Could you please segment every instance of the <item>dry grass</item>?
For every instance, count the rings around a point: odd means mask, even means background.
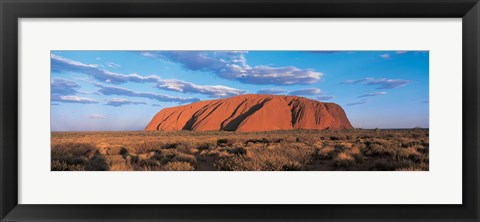
[[[257,144],[249,145],[240,152],[239,153],[240,148],[236,148],[233,156],[219,159],[216,163],[216,167],[220,170],[235,171],[273,171],[296,170],[301,170],[305,169],[313,153],[314,149],[302,143],[293,143],[289,144],[283,144],[267,145]]]
[[[172,171],[207,170],[264,171],[303,170],[359,170],[363,171],[380,170],[400,170],[407,171],[428,170],[429,150],[429,129],[391,130],[355,130],[337,131],[299,130],[247,133],[227,132],[223,131],[199,132],[182,131],[176,132],[52,132],[52,158],[51,169],[59,171],[70,170],[77,171],[81,170],[94,171],[104,170],[119,171],[156,171],[167,170]]]

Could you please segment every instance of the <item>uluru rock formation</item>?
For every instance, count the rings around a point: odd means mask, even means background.
[[[308,99],[303,97],[278,95],[268,95],[250,94],[221,99],[196,102],[191,104],[168,108],[163,109],[157,113],[145,128],[148,131],[156,130],[161,131],[169,131],[184,130],[201,131],[218,130],[248,132],[278,130],[301,129],[332,129],[336,130],[353,128],[348,119],[343,109],[338,105],[334,103],[326,103]]]

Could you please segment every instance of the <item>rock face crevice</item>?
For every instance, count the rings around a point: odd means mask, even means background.
[[[161,131],[171,131],[182,130],[201,131],[218,130],[248,132],[278,130],[301,129],[332,129],[337,130],[353,128],[348,119],[343,109],[338,104],[320,102],[302,97],[294,96],[270,95],[263,95],[254,94],[250,95],[243,95],[229,98],[197,102],[191,104],[168,108],[163,109],[157,113],[145,128],[148,131],[156,130]]]

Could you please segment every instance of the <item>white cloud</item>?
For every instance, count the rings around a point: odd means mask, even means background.
[[[100,114],[91,114],[87,117],[90,119],[106,119],[108,118],[104,115]]]
[[[109,67],[116,69],[120,68],[121,66],[121,65],[111,62],[106,62],[105,64]]]
[[[159,80],[156,87],[161,89],[180,92],[187,93],[195,93],[208,95],[208,96],[213,98],[224,97],[229,97],[239,95],[246,93],[246,91],[225,86],[221,85],[198,85],[188,82],[181,80],[169,79],[171,80]]]
[[[357,80],[347,80],[342,83],[347,84],[355,84],[374,85],[378,85],[379,87],[375,89],[389,89],[401,87],[406,85],[412,82],[413,81],[408,80],[398,79],[394,79],[378,78],[380,79],[372,78],[368,77],[368,78]]]
[[[226,79],[229,79],[251,84],[267,84],[280,85],[303,84],[310,84],[318,82],[321,78],[323,74],[312,69],[301,69],[294,66],[276,67],[272,67],[263,65],[253,66],[248,65],[245,56],[248,52],[244,51],[215,51],[211,52],[205,51],[166,51],[164,52],[143,52],[141,54],[147,57],[152,57],[169,60],[180,64],[188,70],[209,72]]]
[[[140,52],[141,55],[147,57],[153,57],[154,59],[155,55],[151,54],[153,53],[147,52]]]
[[[389,59],[392,57],[387,53],[379,55],[381,58],[385,59]]]
[[[125,105],[143,105],[147,104],[146,102],[132,101],[127,99],[121,98],[111,98],[113,99],[108,99],[105,105],[107,105],[117,107]]]
[[[77,89],[80,88],[80,85],[73,81],[64,79],[52,79],[51,82],[51,93],[53,96],[68,95],[74,95],[78,93]]]
[[[176,97],[165,95],[158,94],[147,92],[138,92],[128,89],[120,87],[110,86],[105,85],[97,83],[95,85],[100,88],[97,92],[98,94],[103,95],[116,95],[133,97],[146,98],[159,101],[166,102],[188,103],[193,102],[200,101],[200,99],[196,98],[192,98]]]
[[[52,101],[70,103],[79,103],[84,104],[99,103],[94,99],[88,98],[75,96],[52,96]]]
[[[327,95],[323,96],[319,96],[313,97],[314,100],[323,101],[331,100],[335,98],[335,96]]]
[[[278,89],[272,88],[270,89],[263,89],[256,92],[259,94],[283,94],[289,91],[282,89]]]
[[[358,102],[354,102],[346,104],[346,106],[353,106],[358,105],[365,104],[368,102],[366,101],[356,101]]]
[[[157,82],[160,78],[154,75],[146,76],[142,76],[136,73],[128,74],[124,74],[112,72],[104,69],[98,64],[85,64],[77,61],[71,60],[51,53],[51,72],[68,73],[81,73],[103,82],[119,83],[132,82]]]
[[[322,94],[322,93],[321,89],[317,88],[307,88],[309,89],[304,89],[293,91],[288,94],[292,95],[315,95]]]
[[[358,98],[369,97],[382,95],[386,95],[388,93],[386,92],[377,92],[373,93],[370,93],[361,95],[356,98]]]

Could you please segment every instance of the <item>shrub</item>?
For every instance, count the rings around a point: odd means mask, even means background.
[[[161,169],[168,171],[192,171],[195,169],[187,162],[170,162],[172,163],[168,163]]]
[[[227,150],[227,152],[232,154],[239,155],[246,155],[247,153],[247,149],[243,147],[235,147],[237,148],[232,148]]]
[[[128,150],[126,148],[122,147],[119,152],[119,154],[125,157],[128,153]]]
[[[62,161],[55,160],[51,162],[51,171],[82,171],[86,169],[83,166],[79,165],[67,164],[66,162]]]
[[[298,162],[297,162],[293,161],[295,162],[290,162],[283,165],[282,168],[283,171],[298,171],[302,170],[302,164]]]
[[[218,139],[217,142],[217,146],[222,147],[224,147],[228,145],[229,141],[228,139]]]
[[[340,153],[334,158],[336,166],[343,167],[349,167],[356,163],[354,157],[348,152],[344,151]]]
[[[317,151],[317,155],[320,159],[327,160],[333,159],[334,155],[335,155],[334,148],[330,147],[325,147]]]
[[[176,143],[169,143],[171,144],[167,144],[162,147],[164,149],[176,149],[178,144]]]
[[[195,156],[188,154],[180,153],[176,153],[174,157],[170,160],[176,162],[186,162],[194,164],[196,163],[196,159]]]
[[[97,150],[96,146],[92,144],[88,143],[83,143],[67,142],[69,143],[53,144],[51,150],[51,155],[52,159],[56,159],[69,158],[83,156],[91,156],[95,154]]]
[[[147,160],[143,160],[139,161],[139,162],[134,169],[136,170],[149,171],[158,171],[162,169],[160,163],[157,161],[153,159],[145,159]]]
[[[274,147],[270,146],[268,150],[263,147],[255,147],[249,148],[248,155],[243,154],[221,159],[216,162],[215,166],[220,170],[249,171],[277,171],[287,169],[285,168],[298,170],[304,168],[311,158],[314,152],[313,148],[305,146],[301,144],[291,144],[287,145],[278,145]]]
[[[130,162],[121,155],[108,155],[106,156],[105,157],[105,161],[109,167],[109,170],[114,171],[128,171],[133,169],[133,167],[131,165],[131,160]]]
[[[108,166],[104,157],[98,155],[96,156],[95,156],[87,162],[85,164],[85,170],[90,171],[105,171],[109,170],[109,166]]]
[[[197,149],[201,151],[210,149],[215,147],[215,144],[211,143],[206,142],[208,143],[203,143],[199,145],[198,145]]]

